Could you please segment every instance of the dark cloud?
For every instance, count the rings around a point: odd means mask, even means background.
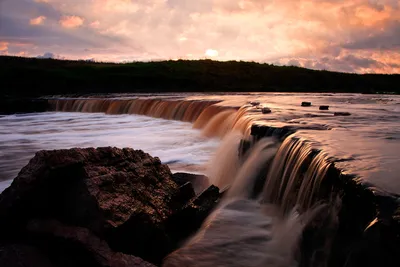
[[[348,49],[355,49],[366,50],[370,49],[389,50],[400,50],[400,21],[387,21],[385,25],[382,28],[375,31],[362,31],[356,36],[355,40],[347,43],[342,46],[343,48]]]

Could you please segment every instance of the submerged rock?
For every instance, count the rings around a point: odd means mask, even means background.
[[[352,114],[348,112],[336,112],[335,111],[334,116],[349,116]]]
[[[77,253],[74,246],[84,246],[86,251],[100,251],[107,254],[98,257],[106,261],[97,266],[126,266],[119,263],[111,263],[111,259],[124,259],[128,262],[134,262],[127,253],[157,264],[176,246],[182,236],[178,231],[168,231],[167,224],[172,216],[179,217],[190,203],[195,203],[206,195],[203,194],[196,198],[191,184],[181,186],[176,183],[167,165],[163,165],[158,158],[154,158],[140,150],[111,148],[102,148],[72,149],[66,150],[40,151],[19,174],[10,187],[0,195],[0,241],[9,243],[15,240],[31,240],[32,236],[39,240],[47,240],[47,244],[39,246],[51,248],[59,238],[70,244],[72,257]],[[201,203],[193,208],[200,213],[211,210],[216,196],[209,196],[209,201]],[[185,223],[188,229],[196,229],[198,223],[192,218]],[[54,251],[47,251],[51,257]],[[197,215],[196,219],[203,217]],[[94,243],[96,248],[91,248]],[[118,252],[125,254],[114,254]]]

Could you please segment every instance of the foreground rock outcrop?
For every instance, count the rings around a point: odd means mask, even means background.
[[[179,184],[175,182],[168,166],[162,164],[158,158],[154,158],[140,150],[109,148],[95,148],[46,151],[40,151],[19,174],[10,187],[0,195],[0,245],[3,249],[0,253],[0,264],[20,255],[16,250],[31,255],[24,258],[37,258],[40,264],[30,266],[101,266],[152,266],[149,262],[158,265],[165,256],[178,246],[180,242],[199,227],[202,221],[210,212],[219,198],[219,188],[211,187],[196,196],[190,181]],[[180,175],[182,183],[185,175]],[[10,266],[25,266],[23,265],[6,265]]]

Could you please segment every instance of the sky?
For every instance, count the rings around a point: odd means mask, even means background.
[[[400,0],[63,0],[0,0],[0,54],[45,58],[59,58],[117,62],[174,59],[189,59],[240,60],[262,62],[278,65],[293,65],[316,69],[362,73],[400,73]]]

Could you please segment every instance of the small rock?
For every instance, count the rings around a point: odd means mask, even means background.
[[[257,106],[260,105],[260,102],[256,101],[252,101],[248,103],[253,106]]]
[[[302,102],[301,106],[306,107],[307,107],[311,106],[311,102]]]
[[[199,229],[202,223],[216,206],[217,202],[220,198],[220,193],[218,188],[212,185],[198,196],[194,198],[183,208],[172,216],[170,218],[167,223],[167,232],[173,233],[172,237],[176,243],[179,243]]]
[[[319,110],[329,110],[329,106],[325,105],[323,105],[319,107]]]
[[[336,112],[335,111],[334,116],[349,116],[352,114],[348,112]]]
[[[264,114],[268,114],[272,112],[270,108],[264,107],[262,109],[262,113]]]
[[[190,182],[191,183],[196,194],[196,195],[199,194],[208,188],[211,184],[207,176],[197,174],[183,173],[179,173],[179,172],[173,174],[172,178],[177,184],[181,186],[188,182]]]

